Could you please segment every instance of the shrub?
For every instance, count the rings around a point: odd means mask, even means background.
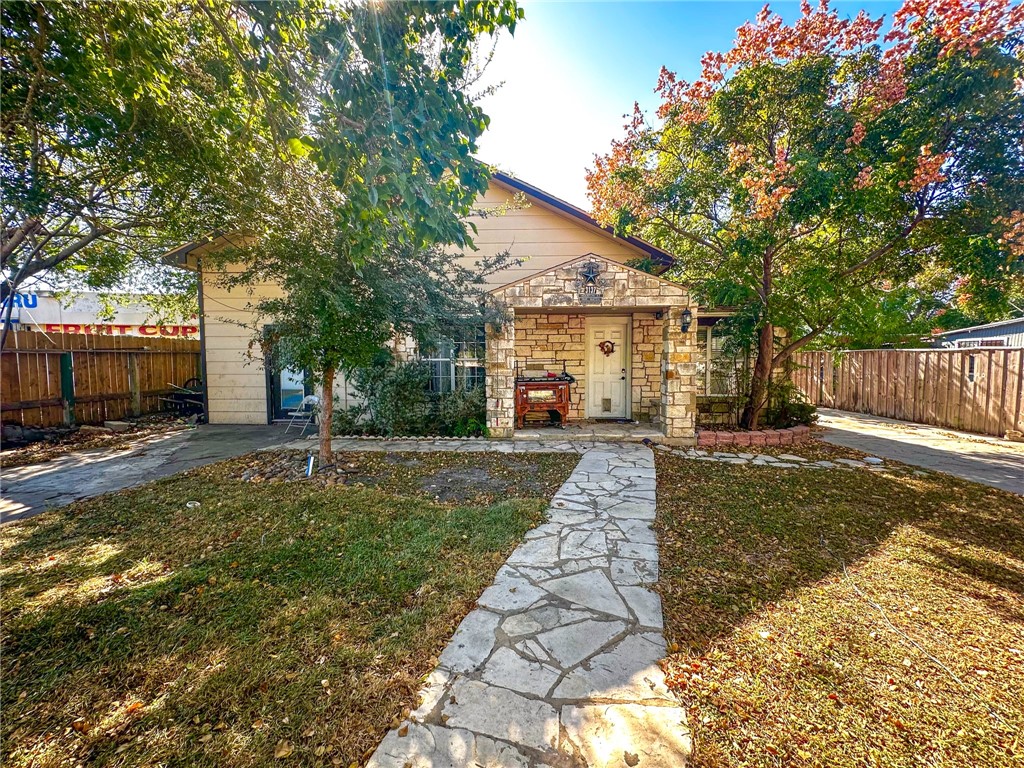
[[[368,417],[368,407],[364,404],[347,407],[343,409],[336,406],[333,412],[332,425],[331,431],[333,435],[355,435],[374,434],[373,426]]]
[[[394,436],[444,435],[462,437],[487,435],[485,391],[483,387],[468,389],[460,388],[450,393],[438,394],[429,391],[431,372],[430,366],[419,361],[397,362],[389,352],[382,352],[371,366],[351,372],[349,380],[364,402],[360,405],[335,411],[331,432],[336,435],[363,434]]]
[[[480,436],[488,436],[486,422],[486,400],[483,386],[470,389],[461,388],[439,397],[438,420],[441,428],[446,435],[459,437]]]
[[[806,399],[802,393],[789,379],[777,381],[773,384],[769,404],[764,416],[765,425],[774,428],[786,428],[799,425],[811,425],[817,420],[816,407]]]
[[[356,389],[365,399],[367,427],[377,434],[388,436],[429,434],[433,428],[434,416],[433,398],[428,389],[430,378],[430,367],[420,362],[396,362],[390,352],[384,350],[371,365],[354,371],[351,379]]]

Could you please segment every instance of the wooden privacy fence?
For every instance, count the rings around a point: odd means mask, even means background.
[[[42,427],[73,424],[90,424],[165,410],[166,401],[159,399],[174,392],[173,386],[183,387],[187,381],[200,375],[200,342],[196,340],[119,336],[64,334],[47,334],[31,331],[11,332],[0,357],[0,411],[3,423]]]
[[[1024,388],[1024,348],[974,349],[941,350],[861,350],[840,352],[802,352],[794,355],[793,383],[816,405],[980,433],[1001,436],[1010,430],[1024,430],[1022,407]]]

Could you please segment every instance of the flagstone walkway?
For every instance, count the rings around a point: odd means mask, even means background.
[[[420,706],[382,741],[366,768],[525,768],[529,766],[677,768],[685,764],[691,745],[684,712],[667,689],[658,662],[666,654],[660,598],[648,589],[658,578],[658,552],[651,524],[655,516],[655,471],[652,451],[641,445],[605,444],[584,448],[581,461],[552,500],[546,522],[528,533],[453,636],[428,680]]]

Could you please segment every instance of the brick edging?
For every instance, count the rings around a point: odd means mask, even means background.
[[[740,446],[782,445],[804,442],[811,438],[811,430],[809,426],[802,425],[790,428],[747,431],[729,431],[697,430],[697,445],[701,447],[735,445]]]

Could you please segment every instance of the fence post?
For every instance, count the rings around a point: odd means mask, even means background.
[[[133,417],[139,417],[142,413],[142,398],[141,383],[139,373],[139,353],[135,352],[128,353],[128,373],[129,387],[131,395],[131,409]]]
[[[64,410],[63,421],[66,426],[72,426],[74,422],[75,394],[72,352],[62,352],[60,356],[60,373],[61,395]]]

